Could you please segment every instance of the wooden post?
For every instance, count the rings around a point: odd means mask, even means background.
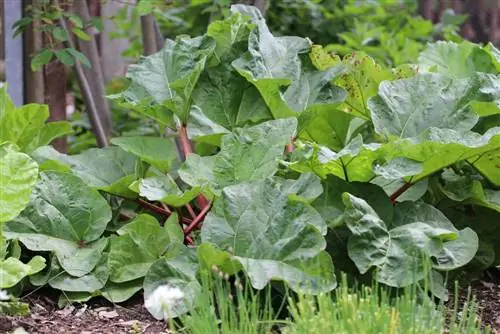
[[[497,37],[499,26],[498,27],[499,11],[499,4],[497,0],[493,0],[492,6],[490,10],[491,16],[489,33],[489,37],[490,41],[494,44],[496,44],[498,39],[498,35]]]
[[[433,1],[431,0],[419,0],[419,12],[422,17],[428,20],[432,20],[433,18]]]
[[[24,74],[25,82],[25,99],[26,103],[37,103],[41,104],[45,103],[44,86],[44,75],[43,71],[32,72],[30,64],[32,55],[36,53],[39,50],[43,48],[43,37],[41,31],[37,31],[41,23],[37,21],[35,21],[28,26],[25,35],[25,51],[24,58],[25,76]],[[36,5],[38,1],[34,0],[25,0],[25,5]]]
[[[91,83],[90,88],[92,91],[92,98],[96,106],[103,129],[107,138],[110,138],[111,134],[111,118],[108,100],[105,97],[105,88],[104,79],[101,61],[99,54],[96,40],[94,39],[87,41],[76,39],[76,44],[80,52],[81,52],[85,55],[92,65],[91,68],[84,67],[83,69],[86,79]],[[75,1],[73,4],[73,10],[78,15],[86,22],[90,20],[90,13],[86,1]],[[88,30],[87,32],[93,35]]]
[[[13,39],[14,32],[12,27],[15,22],[22,18],[23,8],[23,1],[3,1],[3,16],[2,23],[4,27],[4,34],[5,66],[5,78],[8,85],[8,92],[15,105],[20,106],[24,103],[24,81],[23,75],[24,71],[23,56],[23,39],[21,35]]]
[[[49,121],[60,121],[67,120],[66,109],[67,78],[65,65],[56,60],[44,66],[44,72],[45,78],[44,83],[45,99],[45,103],[49,105],[50,115]],[[53,140],[52,145],[55,149],[63,153],[67,152],[67,137],[63,137]]]

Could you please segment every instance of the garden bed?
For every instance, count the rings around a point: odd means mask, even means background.
[[[56,300],[47,297],[47,292],[40,292],[27,298],[31,310],[30,315],[23,317],[5,317],[0,320],[0,333],[8,333],[21,326],[30,334],[41,333],[39,334],[52,333],[56,329],[67,334],[120,333],[150,333],[159,334],[168,332],[165,322],[158,321],[149,314],[143,305],[142,296],[137,296],[122,305],[113,305],[102,299],[82,305],[68,306],[63,309],[58,309]],[[500,333],[500,284],[495,280],[480,280],[471,285],[471,294],[476,296],[479,306],[478,312],[484,325],[492,328],[494,333]],[[459,303],[461,307],[467,298],[467,289],[463,287],[460,291]],[[453,308],[452,303],[448,307]]]

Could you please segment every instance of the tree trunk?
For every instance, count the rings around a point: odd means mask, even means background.
[[[143,54],[146,56],[156,53],[159,49],[157,45],[157,41],[155,27],[155,22],[154,17],[152,13],[140,17],[142,36],[143,47],[144,51]]]
[[[49,105],[50,116],[49,121],[62,121],[67,119],[66,110],[66,100],[67,78],[65,65],[56,60],[44,66],[44,77],[45,77],[43,90],[45,93],[45,103]],[[62,137],[54,140],[52,143],[53,147],[60,152],[63,153],[67,152],[67,137]]]
[[[37,103],[41,104],[45,103],[44,86],[44,72],[42,71],[32,72],[30,64],[32,55],[36,53],[39,50],[43,48],[43,37],[41,31],[37,31],[40,25],[40,21],[35,21],[27,27],[25,38],[25,67],[25,99],[26,103]],[[31,5],[36,7],[37,1],[35,0],[28,0],[23,4],[26,6]]]
[[[424,18],[430,20],[432,20],[433,16],[433,1],[431,0],[419,0],[419,14]]]
[[[108,102],[105,96],[104,76],[103,75],[101,62],[98,51],[96,40],[86,41],[76,39],[77,48],[85,55],[90,62],[92,66],[91,68],[84,67],[83,69],[86,79],[90,84],[92,98],[96,106],[102,126],[107,138],[111,138],[111,116]],[[73,5],[74,7],[74,12],[82,18],[86,22],[90,21],[90,16],[88,7],[86,1],[75,1]],[[86,104],[87,109],[90,107]]]
[[[493,1],[492,6],[490,10],[491,14],[490,26],[489,33],[489,40],[494,44],[496,44],[498,38],[497,35],[498,26],[499,12],[499,5],[497,0]]]
[[[473,41],[479,43],[488,43],[489,37],[486,32],[486,28],[483,23],[481,19],[481,15],[480,11],[484,11],[484,5],[483,8],[479,8],[480,3],[476,2],[476,0],[469,0],[467,3],[467,12],[469,16],[468,22],[473,29],[474,35]]]

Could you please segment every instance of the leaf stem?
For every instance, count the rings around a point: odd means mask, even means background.
[[[192,245],[194,244],[194,240],[189,236],[185,236],[185,243],[187,244]]]
[[[290,142],[286,145],[285,150],[285,154],[289,154],[293,152],[295,147],[294,146],[294,142],[296,138],[294,137],[292,137]]]
[[[182,151],[184,157],[187,158],[188,155],[193,153],[191,143],[188,137],[186,125],[182,125],[178,130],[180,144],[180,148]],[[201,210],[203,210],[209,206],[209,202],[202,194],[198,195],[196,199],[197,203]]]
[[[187,134],[187,130],[185,124],[178,129],[178,131],[181,149],[183,153],[184,157],[186,157],[190,154],[193,153],[191,143],[189,139]]]
[[[138,204],[142,207],[149,210],[167,217],[168,217],[173,213],[169,209],[165,209],[161,207],[155,205],[141,199],[137,199],[136,202]],[[192,220],[189,219],[184,217],[181,217],[181,222],[188,225],[192,223]]]
[[[406,183],[394,192],[389,198],[392,204],[395,204],[398,197],[404,193],[407,190],[415,183],[412,182],[406,182]]]
[[[204,218],[207,213],[210,209],[211,207],[211,203],[209,202],[207,206],[202,209],[202,210],[196,217],[184,230],[184,234],[187,235],[199,225],[199,224]]]
[[[194,219],[196,218],[196,214],[194,210],[190,204],[188,202],[185,206],[191,217]]]

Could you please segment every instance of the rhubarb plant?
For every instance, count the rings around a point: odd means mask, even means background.
[[[360,52],[341,58],[299,36],[273,36],[257,8],[235,4],[228,19],[213,22],[202,37],[181,36],[165,42],[165,48],[129,67],[127,89],[108,97],[121,106],[150,118],[167,130],[163,137],[113,137],[112,146],[71,155],[62,154],[46,146],[28,150],[41,172],[25,210],[18,199],[9,210],[23,212],[8,216],[4,231],[6,238],[46,257],[49,267],[29,279],[34,286],[48,285],[62,291],[60,305],[100,296],[119,303],[144,288],[147,308],[158,318],[164,317],[152,301],[157,300],[156,291],[181,291],[184,297],[171,317],[187,311],[195,302],[202,272],[214,269],[223,275],[246,275],[254,289],[261,289],[272,282],[289,285],[293,290],[315,294],[330,291],[336,287],[336,272],[345,271],[368,275],[389,286],[404,287],[433,277],[432,293],[446,299],[443,276],[500,265],[500,252],[493,238],[499,234],[500,158],[500,58],[495,47],[443,42],[429,44],[414,63],[390,69]],[[488,217],[489,225],[475,216]]]

